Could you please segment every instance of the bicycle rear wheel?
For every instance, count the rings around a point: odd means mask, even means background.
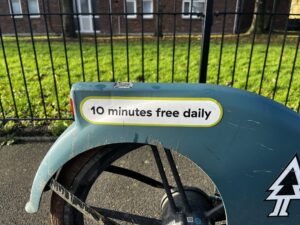
[[[118,224],[142,224],[146,225],[173,224],[205,224],[210,225],[225,220],[224,207],[206,218],[205,213],[213,211],[222,204],[220,198],[215,195],[215,188],[213,183],[205,173],[191,161],[181,155],[172,153],[162,148],[158,150],[155,146],[144,146],[128,144],[120,144],[107,147],[94,149],[77,157],[63,168],[57,180],[76,196],[91,206],[103,215],[114,220]],[[95,224],[54,193],[51,200],[51,216],[53,225],[80,225]]]

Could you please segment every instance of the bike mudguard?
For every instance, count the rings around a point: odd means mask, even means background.
[[[72,86],[71,95],[74,105],[75,121],[59,138],[53,145],[41,163],[34,180],[29,201],[26,206],[26,212],[33,213],[37,211],[42,193],[50,178],[67,162],[79,154],[95,147],[118,143],[136,143],[147,144],[160,143],[166,148],[175,150],[189,158],[205,171],[216,185],[223,199],[225,206],[228,225],[274,225],[278,224],[294,225],[300,221],[300,168],[298,156],[300,152],[300,116],[296,113],[279,104],[258,95],[233,88],[204,84],[148,84],[138,83],[134,84],[94,83],[78,83]]]

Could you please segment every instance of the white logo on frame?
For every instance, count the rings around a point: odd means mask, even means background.
[[[300,200],[300,172],[299,159],[297,153],[292,160],[285,169],[267,191],[271,191],[271,194],[267,197],[266,201],[277,201],[273,210],[269,215],[269,217],[285,217],[289,215],[288,210],[291,200]]]

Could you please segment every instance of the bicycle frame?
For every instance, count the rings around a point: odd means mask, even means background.
[[[26,212],[31,213],[38,212],[41,196],[49,181],[65,164],[76,156],[95,147],[121,143],[132,143],[152,145],[161,145],[165,148],[175,150],[188,157],[207,173],[217,187],[222,196],[225,206],[228,224],[232,225],[236,224],[251,225],[255,224],[272,225],[278,224],[293,225],[300,220],[300,205],[296,200],[300,199],[300,172],[298,156],[300,152],[300,116],[286,107],[258,95],[227,87],[203,84],[147,84],[141,83],[116,85],[112,83],[78,83],[72,86],[71,97],[74,103],[75,122],[57,139],[41,163],[34,180],[29,201],[26,205]],[[289,171],[294,171],[298,184],[293,184],[294,196],[279,192],[284,185],[283,180]],[[135,110],[130,118],[120,114],[127,113],[129,102]],[[100,116],[109,111],[105,120],[99,120]],[[138,110],[138,106],[145,107]],[[188,109],[182,106],[187,105]]]

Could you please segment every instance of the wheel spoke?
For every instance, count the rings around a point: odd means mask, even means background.
[[[214,222],[225,220],[226,218],[224,205],[221,203],[210,210],[206,212],[205,211],[205,215],[209,220],[216,221]]]
[[[154,218],[150,218],[133,214],[128,213],[124,212],[121,212],[113,210],[105,209],[97,207],[93,207],[92,205],[92,208],[102,215],[109,218],[129,222],[136,224],[151,225],[160,225],[162,224],[161,220],[156,219]]]
[[[154,179],[137,172],[124,168],[112,165],[105,170],[105,171],[116,174],[128,177],[139,181],[156,188],[164,188],[163,183]],[[169,185],[169,189],[171,189],[174,187],[170,186]]]
[[[69,204],[84,215],[88,217],[90,219],[98,223],[98,224],[111,225],[119,225],[119,224],[115,222],[101,214],[96,211],[87,204],[80,199],[69,191],[62,185],[52,178],[49,183],[49,186],[53,192],[54,192],[63,199]]]
[[[151,146],[152,152],[153,152],[156,163],[161,177],[165,191],[170,204],[171,209],[173,212],[174,213],[178,211],[177,207],[176,207],[174,199],[172,195],[171,191],[165,172],[163,166],[158,150],[156,146]]]
[[[185,210],[185,212],[189,213],[191,212],[191,208],[189,203],[188,202],[183,186],[177,169],[172,155],[170,150],[165,149],[165,150],[169,164],[173,174],[178,190],[184,206]]]

